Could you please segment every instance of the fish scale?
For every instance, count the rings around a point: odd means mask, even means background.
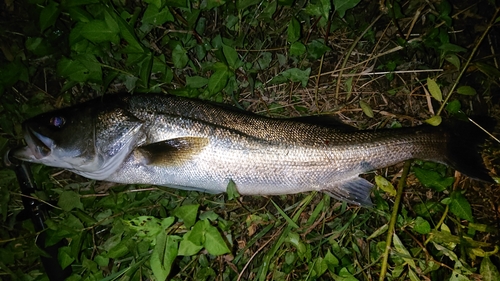
[[[324,191],[336,198],[355,204],[367,206],[371,204],[369,196],[372,184],[358,175],[363,173],[393,165],[408,159],[417,158],[447,164],[474,178],[491,181],[476,150],[478,144],[484,140],[484,136],[471,124],[460,122],[460,130],[454,130],[455,126],[420,126],[411,128],[353,131],[335,123],[312,124],[301,119],[274,119],[231,108],[201,101],[173,96],[148,94],[144,95],[119,95],[109,96],[57,111],[46,113],[25,122],[24,127],[28,146],[13,154],[20,159],[68,169],[89,178],[129,184],[152,184],[184,189],[217,193],[224,192],[229,182],[233,181],[241,194],[252,195],[267,195],[288,194],[310,191]],[[94,133],[81,140],[76,139],[71,135],[80,130],[90,130]],[[64,120],[63,124],[53,124],[54,116],[58,120]],[[94,143],[94,149],[87,149],[90,143]]]

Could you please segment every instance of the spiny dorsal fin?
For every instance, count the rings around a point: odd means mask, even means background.
[[[312,116],[305,116],[289,118],[288,120],[315,125],[336,129],[341,132],[350,132],[357,131],[357,129],[344,123],[337,118],[331,115],[314,115]]]
[[[195,155],[201,152],[209,142],[208,138],[196,137],[182,137],[149,144],[137,148],[135,152],[142,160],[146,165],[159,166],[164,166],[179,165],[186,161],[191,159]]]

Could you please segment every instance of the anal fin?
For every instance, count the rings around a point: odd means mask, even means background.
[[[334,183],[330,188],[321,191],[339,200],[348,202],[349,203],[365,207],[370,207],[373,205],[370,198],[370,194],[373,184],[366,180],[360,177],[356,176],[356,177],[346,179],[342,181]]]

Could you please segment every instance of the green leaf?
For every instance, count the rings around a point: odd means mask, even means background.
[[[460,60],[457,55],[453,54],[449,54],[445,56],[445,60],[449,62],[457,68],[455,69],[460,69],[460,64],[461,66]]]
[[[80,62],[87,70],[85,73],[86,79],[91,82],[98,83],[102,82],[102,72],[101,63],[97,60],[95,56],[91,54],[82,54],[75,57],[76,61]]]
[[[425,122],[433,126],[437,126],[441,124],[442,120],[442,117],[438,115],[434,116],[433,116],[425,120]]]
[[[454,181],[454,177],[445,177],[441,176],[438,172],[430,170],[423,169],[418,167],[414,167],[413,169],[418,179],[423,185],[427,187],[432,188],[437,191],[441,191],[445,190],[452,185]]]
[[[226,68],[219,70],[215,71],[211,76],[209,79],[208,84],[208,89],[211,94],[215,94],[220,92],[226,85],[228,81],[229,73],[229,71],[226,66]]]
[[[292,43],[300,39],[301,33],[301,28],[300,23],[297,19],[293,18],[292,18],[289,23],[287,32],[288,36],[288,42]]]
[[[186,87],[195,88],[193,89],[201,88],[207,85],[209,80],[207,78],[199,76],[190,76],[186,77]]]
[[[440,88],[436,82],[436,81],[431,78],[428,77],[427,80],[427,87],[432,97],[439,101],[442,101],[442,93]]]
[[[446,110],[451,114],[458,114],[460,112],[461,108],[461,106],[460,101],[459,101],[455,99],[455,100],[450,101],[446,106]]]
[[[454,262],[459,262],[459,260],[456,254],[451,250],[441,245],[436,243],[437,242],[432,242],[436,249],[443,254],[447,256]],[[433,231],[434,234],[437,231]]]
[[[79,21],[85,23],[91,21],[93,18],[91,14],[89,13],[84,9],[80,7],[71,7],[67,9],[67,11],[72,19],[76,21]]]
[[[162,8],[162,0],[145,0],[143,1],[149,4],[151,4],[155,6],[159,9]]]
[[[457,89],[457,93],[461,94],[462,95],[470,95],[468,96],[476,95],[476,90],[473,88],[469,86],[462,86]]]
[[[172,60],[175,68],[181,69],[184,68],[187,64],[189,60],[188,56],[187,55],[187,51],[179,44],[177,44],[173,50],[172,53]]]
[[[178,250],[178,245],[177,240],[178,240],[175,236],[167,235],[163,230],[156,238],[156,244],[151,255],[150,262],[151,268],[156,279],[157,280],[166,280],[171,270],[173,262],[174,262],[177,256]]]
[[[419,233],[422,234],[427,234],[431,231],[431,227],[428,221],[419,216],[418,216],[415,221],[414,230]]]
[[[85,38],[95,43],[110,42],[114,42],[112,43],[118,44],[119,40],[118,33],[111,30],[108,26],[105,21],[99,20],[92,20],[91,22],[85,23],[81,31],[81,35]]]
[[[240,193],[239,195],[235,182],[234,184],[234,181],[230,180],[228,184],[226,192],[228,195],[228,200],[232,200],[236,198],[240,197]]]
[[[319,1],[318,3],[314,3],[308,2],[307,5],[304,10],[306,14],[313,16],[321,16],[322,14],[322,10]]]
[[[33,53],[38,56],[44,56],[49,55],[55,51],[49,44],[47,40],[43,38],[37,37],[31,37],[26,39],[25,44],[26,48]]]
[[[152,216],[139,216],[132,219],[122,221],[130,228],[137,232],[135,236],[141,237],[145,237],[150,239],[154,239],[160,232],[164,230],[164,228],[161,223],[161,220]]]
[[[257,70],[263,70],[269,67],[270,64],[272,60],[272,54],[269,52],[262,52],[257,60],[254,64],[253,68],[254,68]]]
[[[371,118],[375,117],[372,109],[369,104],[365,102],[362,100],[360,100],[359,103],[362,110],[365,115]]]
[[[58,255],[57,257],[62,269],[64,269],[70,265],[72,264],[75,259],[72,254],[71,251],[71,247],[67,246],[64,246],[58,249]]]
[[[58,9],[59,4],[53,1],[49,1],[48,5],[44,7],[40,14],[39,23],[40,21],[40,29],[42,32],[44,31],[51,26],[53,26],[59,16],[60,12],[59,7]]]
[[[496,67],[486,63],[480,62],[475,63],[475,65],[478,69],[486,75],[495,79],[500,77],[500,70],[496,68]]]
[[[458,217],[469,221],[473,221],[472,210],[470,205],[466,198],[465,198],[461,192],[457,191],[455,191],[454,193],[453,191],[451,198],[452,200],[449,206],[450,206],[450,212],[457,216]]]
[[[448,43],[444,43],[438,48],[446,52],[456,53],[459,52],[464,52],[468,50],[464,48],[454,44]]]
[[[68,7],[82,6],[97,3],[99,3],[99,0],[72,0],[70,1],[66,1],[65,4]]]
[[[283,211],[272,199],[271,201],[272,203],[278,211],[285,219],[289,225],[290,227],[295,228],[299,228],[299,226]]]
[[[306,50],[306,49],[305,45],[300,42],[293,42],[290,47],[290,55],[295,56],[299,56],[304,54]]]
[[[236,5],[237,9],[241,11],[244,10],[249,7],[255,5],[259,4],[262,1],[260,0],[238,0],[237,2],[236,0]]]
[[[62,208],[66,212],[70,211],[75,208],[83,209],[83,205],[80,200],[80,195],[73,191],[64,191],[60,196],[59,200],[58,201],[58,206]]]
[[[226,1],[224,0],[206,0],[206,7],[204,7],[204,10],[210,10],[210,9],[224,5]]]
[[[468,226],[469,230],[471,230],[483,232],[488,232],[493,233],[497,231],[491,226],[485,224],[470,222],[469,221]]]
[[[347,95],[349,98],[352,93],[352,87],[353,77],[348,77],[345,83],[345,84],[347,92]]]
[[[140,53],[144,52],[144,48],[143,48],[141,43],[137,40],[137,38],[133,29],[127,22],[114,12],[109,12],[117,23],[119,27],[121,37],[128,43],[126,53]]]
[[[26,66],[18,60],[8,63],[0,64],[0,83],[7,87],[10,87],[14,84],[19,80],[28,82],[29,78],[28,70]]]
[[[172,214],[182,220],[183,220],[185,227],[189,229],[190,228],[195,224],[198,212],[199,204],[193,204],[191,205],[184,205],[177,208],[172,212]]]
[[[470,281],[470,280],[467,276],[463,275],[460,271],[454,270],[451,274],[451,279],[450,277],[449,281]]]
[[[389,227],[387,223],[386,223],[373,232],[367,239],[368,240],[370,240],[375,238],[381,235],[387,231]]]
[[[339,273],[338,273],[340,278],[336,278],[335,281],[360,281],[352,275],[349,271],[347,267],[344,267],[340,269]]]
[[[301,82],[302,86],[306,88],[309,79],[310,71],[311,73],[311,68],[307,68],[306,70],[302,70],[298,68],[292,68],[284,71],[279,75],[293,82]]]
[[[340,263],[338,259],[333,255],[329,249],[328,248],[326,255],[325,253],[324,259],[328,266],[329,267],[334,267],[332,268],[338,267]]]
[[[117,34],[120,32],[120,28],[114,17],[107,11],[109,10],[104,10],[104,20],[110,31],[116,34]]]
[[[317,257],[312,261],[314,265],[314,276],[318,277],[324,274],[328,268],[328,266],[325,260],[321,257]]]
[[[396,191],[393,185],[393,184],[383,177],[379,175],[377,175],[375,176],[375,180],[377,187],[378,187],[387,193],[391,196],[395,196],[397,192]]]
[[[320,13],[325,21],[326,20],[330,17],[329,16],[331,9],[331,1],[329,0],[320,0],[318,4],[320,4]]]
[[[313,59],[318,59],[322,57],[325,53],[331,50],[330,47],[327,46],[322,39],[316,39],[307,45],[308,55]]]
[[[241,63],[238,57],[238,54],[234,48],[225,44],[222,45],[223,52],[228,64],[228,66],[232,68],[233,69],[239,68]]]
[[[185,238],[192,242],[196,245],[202,246],[205,242],[205,233],[207,228],[210,224],[210,223],[207,219],[203,218],[200,219],[202,220],[197,221],[190,231],[189,232],[185,234],[183,238]]]
[[[179,245],[178,255],[181,256],[192,256],[198,253],[203,247],[202,245],[198,245],[194,243],[186,238],[186,236],[185,234]]]
[[[408,272],[409,279],[412,281],[419,281],[421,280],[415,272],[410,268]]]
[[[267,4],[263,10],[259,18],[265,21],[269,21],[273,19],[273,16],[276,11],[277,7],[278,1],[269,1],[271,2],[267,2]],[[256,0],[254,1],[261,2],[261,0],[260,0]],[[248,2],[243,0],[242,2]],[[247,1],[250,2],[252,1]]]
[[[190,256],[194,255],[200,251],[203,247],[205,242],[205,235],[206,229],[209,224],[208,220],[198,220],[195,224],[190,231],[187,232],[183,237],[180,243],[179,248],[178,255],[186,256]]]
[[[216,256],[228,253],[230,253],[230,251],[221,235],[217,229],[216,227],[210,225],[206,230],[205,237],[205,241],[204,245],[206,250],[211,254]]]
[[[160,26],[167,22],[175,21],[174,20],[174,18],[170,11],[168,7],[163,7],[165,8],[161,9],[154,4],[149,4],[146,10],[143,15],[142,19],[142,23],[145,24],[150,24],[154,26]]]
[[[500,280],[500,274],[498,268],[492,263],[490,258],[486,255],[481,262],[480,269],[480,273],[483,279],[481,280],[486,281],[496,281]]]
[[[142,83],[141,85],[145,88],[149,88],[149,80],[151,76],[151,69],[153,62],[153,55],[150,51],[145,51],[142,60],[136,63],[136,64],[138,68],[140,80]]]
[[[107,257],[105,257],[101,255],[98,255],[94,257],[94,260],[99,266],[104,267],[109,265],[109,258]]]
[[[107,252],[107,257],[115,259],[122,257],[128,254],[130,251],[128,247],[128,245],[130,242],[130,240],[128,238],[127,240],[123,240],[115,246],[109,250],[108,254]]]
[[[333,0],[334,7],[340,18],[343,18],[345,14],[346,11],[356,6],[360,1],[361,0]]]
[[[395,251],[400,254],[403,259],[407,263],[412,267],[410,268],[416,268],[416,265],[410,253],[406,248],[397,235],[394,232],[393,237],[393,242]]]

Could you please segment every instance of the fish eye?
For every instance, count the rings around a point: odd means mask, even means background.
[[[54,127],[60,128],[64,125],[66,121],[64,117],[58,116],[54,116],[56,117],[51,117],[49,123],[50,121],[50,125]]]

